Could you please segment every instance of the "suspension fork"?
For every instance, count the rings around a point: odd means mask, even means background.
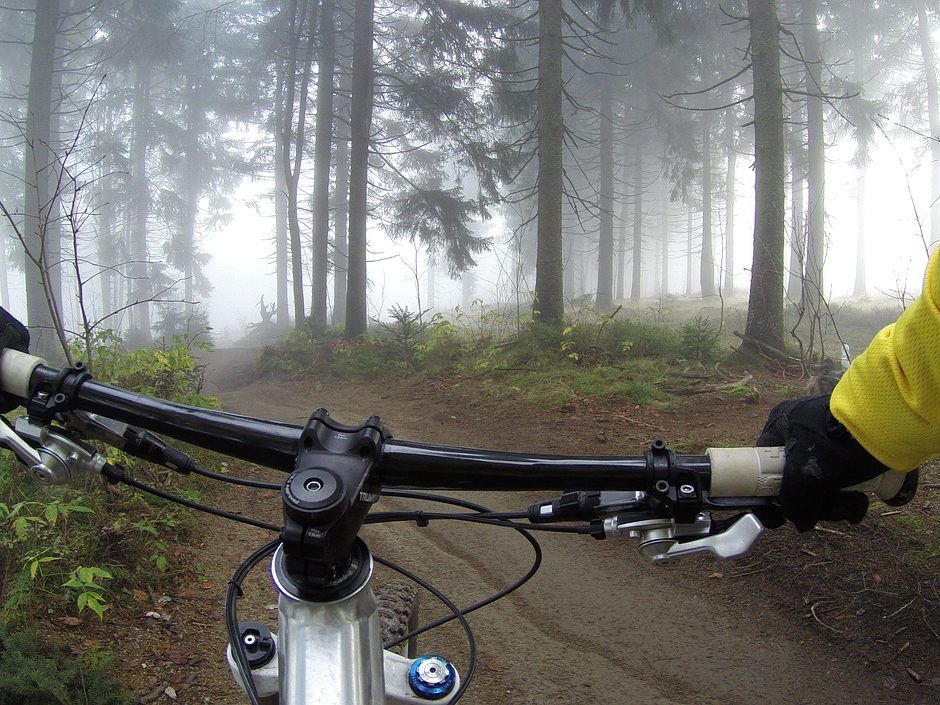
[[[304,594],[290,579],[286,572],[283,548],[278,548],[272,559],[272,577],[278,592],[278,635],[271,637],[276,646],[276,657],[251,672],[264,705],[409,705],[432,702],[447,705],[459,687],[459,676],[453,666],[436,657],[408,658],[383,649],[376,600],[370,585],[373,562],[363,542],[363,567],[355,581],[349,582],[342,594],[316,598]],[[438,670],[443,662],[452,672],[446,693],[439,693],[446,674]],[[244,688],[243,680],[229,648],[228,661],[237,682]],[[256,634],[250,631],[244,644],[250,648],[256,645]]]

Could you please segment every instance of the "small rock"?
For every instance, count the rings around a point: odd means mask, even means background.
[[[892,691],[896,689],[898,684],[896,680],[892,677],[888,677],[884,679],[882,684],[884,688],[888,690],[892,690]]]
[[[172,686],[168,686],[164,689],[164,693],[172,700],[177,700],[177,692]]]
[[[559,413],[570,414],[576,412],[576,406],[569,404],[564,404],[559,407]]]
[[[164,595],[160,597],[156,601],[158,605],[164,605],[168,604],[173,601],[171,597],[167,595]]]
[[[923,679],[921,675],[913,669],[907,666],[906,670],[909,676],[917,683],[921,683]]]

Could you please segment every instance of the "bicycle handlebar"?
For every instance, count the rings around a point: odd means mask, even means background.
[[[650,472],[646,456],[562,456],[516,453],[438,445],[399,440],[388,436],[383,439],[381,454],[373,473],[384,487],[413,489],[536,490],[566,491],[587,488],[598,490],[649,490],[656,479]],[[75,408],[145,428],[214,451],[287,472],[293,471],[303,430],[302,426],[178,404],[86,379],[73,390]],[[770,497],[778,495],[785,457],[783,448],[709,448],[704,455],[675,455],[675,465],[698,475],[702,486],[712,497]],[[25,400],[40,385],[57,381],[62,372],[45,365],[43,359],[13,350],[5,350],[0,357],[0,388]],[[889,500],[900,492],[905,473],[890,472],[858,487]]]

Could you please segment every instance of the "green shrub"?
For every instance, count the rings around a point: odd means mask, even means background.
[[[401,348],[389,345],[382,337],[365,336],[354,341],[341,341],[332,345],[332,371],[343,376],[369,378],[375,378],[389,374],[393,375],[402,373],[408,369],[410,362],[400,358]]]
[[[715,361],[720,355],[720,332],[706,316],[697,316],[683,324],[681,345],[683,356],[688,359],[706,363]]]
[[[170,345],[126,351],[122,339],[112,331],[103,331],[95,336],[92,347],[91,370],[97,380],[149,395],[196,406],[219,408],[220,404],[216,398],[202,394],[204,379],[204,367],[195,356],[194,351],[208,351],[212,349],[211,344],[204,342],[190,343],[180,336],[175,337]],[[77,341],[73,349],[77,358],[83,356],[87,350]]]
[[[73,656],[64,650],[45,645],[34,634],[27,632],[12,632],[0,626],[0,705],[129,705],[132,701],[130,696],[120,688],[108,671],[114,659],[111,655],[99,652],[80,658]]]
[[[681,340],[678,334],[671,328],[636,322],[628,319],[614,319],[588,323],[578,323],[565,329],[561,348],[566,357],[584,364],[613,364],[633,358],[652,357],[674,358],[680,356]]]
[[[470,345],[466,337],[457,325],[445,319],[441,318],[436,321],[427,329],[424,342],[416,346],[414,360],[416,364],[427,368],[432,371],[438,371],[456,366],[460,363],[464,354]]]

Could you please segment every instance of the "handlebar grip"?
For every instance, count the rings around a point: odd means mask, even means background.
[[[783,447],[743,447],[739,448],[710,448],[705,451],[711,462],[711,495],[715,497],[745,497],[778,496],[785,463],[785,451]],[[919,478],[916,471],[902,472],[893,470],[847,489],[874,493],[885,502],[896,506],[911,501]]]
[[[29,386],[32,375],[37,367],[47,363],[44,359],[12,349],[4,349],[0,355],[0,388],[4,392],[26,400],[30,393]]]

